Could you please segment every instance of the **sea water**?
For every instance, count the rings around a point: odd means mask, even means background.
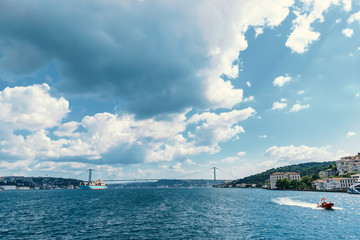
[[[57,190],[0,191],[0,239],[360,239],[360,195],[352,195],[345,193],[304,192],[296,191],[277,191],[256,189],[176,188],[161,188],[156,189],[111,189],[99,191]],[[316,203],[324,196],[335,203],[335,211],[330,211],[317,208]]]

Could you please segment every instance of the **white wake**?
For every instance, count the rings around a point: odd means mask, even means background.
[[[280,205],[295,206],[307,208],[322,210],[322,208],[317,207],[317,203],[310,203],[297,200],[294,200],[290,198],[286,197],[282,197],[278,198],[272,199],[272,201]],[[333,207],[333,209],[343,209],[338,207],[337,207]]]

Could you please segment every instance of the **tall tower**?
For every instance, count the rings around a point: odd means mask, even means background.
[[[211,168],[214,169],[214,186],[216,183],[216,167]]]
[[[87,171],[89,171],[89,180],[88,180],[90,184],[91,181],[93,168],[92,170],[91,168]]]

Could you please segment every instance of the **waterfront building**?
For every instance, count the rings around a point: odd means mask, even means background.
[[[360,153],[356,154],[358,155],[352,156],[348,156],[344,157],[339,160],[336,161],[336,164],[339,175],[343,175],[354,172],[360,173]]]
[[[340,190],[340,179],[338,178],[324,178],[323,181],[324,181],[324,185],[325,191],[331,191]]]
[[[319,172],[319,176],[322,178],[329,178],[333,176],[336,176],[337,175],[337,171],[336,171],[332,169],[327,169],[323,171],[321,171]]]
[[[16,190],[16,186],[14,185],[1,185],[0,187],[4,189],[5,190]]]
[[[317,179],[319,180],[315,180],[313,183],[314,185],[314,189],[317,191],[325,191],[324,182],[324,180],[322,179]]]
[[[319,179],[313,182],[315,190],[320,191],[345,191],[352,185],[357,181],[359,180],[359,174],[355,175],[352,175],[355,177],[347,178],[325,178]]]
[[[290,180],[288,181],[297,180],[295,181],[300,181],[300,175],[299,173],[291,172],[285,172],[287,173],[282,172],[278,172],[270,175],[270,188],[273,189],[277,189],[276,184],[277,180],[286,178]]]

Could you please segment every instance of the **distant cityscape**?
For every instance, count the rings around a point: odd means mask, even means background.
[[[347,191],[347,189],[360,179],[360,152],[356,156],[347,156],[340,159],[336,161],[336,167],[323,170],[318,173],[319,179],[314,180],[312,183],[312,189],[318,191]],[[278,172],[270,175],[270,189],[278,189],[279,184],[278,180],[283,179],[288,179],[290,182],[294,180],[299,182],[301,179],[299,173],[288,173]]]
[[[268,179],[263,184],[239,182],[240,180],[229,181],[223,180],[219,180],[215,182],[212,180],[169,180],[165,179],[151,182],[138,182],[115,184],[108,185],[113,188],[149,188],[153,187],[157,188],[166,187],[206,187],[235,188],[248,188],[283,189],[311,190],[320,191],[345,191],[356,182],[360,180],[360,152],[356,155],[343,157],[332,164],[326,165],[329,167],[317,172],[312,172],[311,176],[307,175],[302,176],[297,172],[274,172],[268,175]],[[74,189],[84,181],[76,179],[55,178],[49,177],[33,177],[11,176],[0,177],[0,190],[28,190],[32,189],[36,190],[45,189]]]

